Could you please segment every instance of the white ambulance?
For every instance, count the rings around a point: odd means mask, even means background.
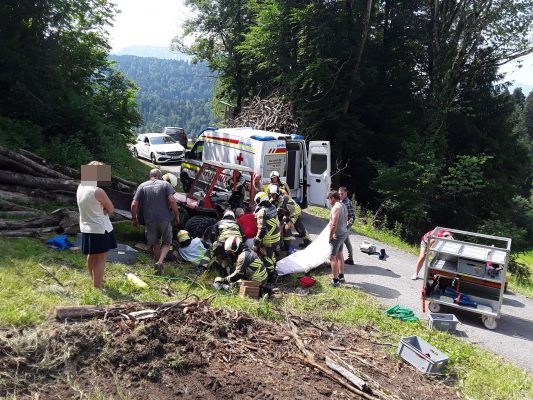
[[[252,168],[255,174],[261,175],[261,182],[264,187],[270,183],[270,173],[275,170],[280,173],[282,181],[286,182],[291,190],[291,196],[304,207],[310,204],[326,206],[326,194],[330,190],[331,180],[331,162],[330,143],[326,141],[310,141],[307,147],[303,136],[283,134],[249,128],[206,128],[201,132],[192,148],[186,153],[181,165],[180,179],[185,191],[187,191],[204,161],[216,161],[239,164]]]

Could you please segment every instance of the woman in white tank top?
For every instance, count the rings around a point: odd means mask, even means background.
[[[77,200],[80,216],[80,230],[82,234],[82,251],[87,257],[88,270],[93,282],[93,286],[102,290],[105,265],[108,251],[117,247],[116,241],[109,215],[114,212],[114,206],[105,192],[102,188],[97,187],[97,181],[87,180],[87,171],[92,171],[96,177],[96,171],[91,170],[91,168],[97,168],[103,164],[94,160],[86,166],[82,166],[82,181],[77,190]]]

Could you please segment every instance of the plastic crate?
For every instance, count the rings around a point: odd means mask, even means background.
[[[457,272],[480,277],[485,277],[486,264],[487,263],[483,262],[462,258],[459,258],[457,265]]]
[[[449,357],[422,339],[417,336],[403,337],[400,341],[397,353],[401,358],[419,370],[425,373],[432,374],[441,373],[445,367],[449,359]]]
[[[459,321],[454,314],[434,313],[429,313],[429,318],[428,325],[430,329],[438,329],[436,330],[451,332],[456,331],[456,328]]]
[[[127,245],[123,244],[117,244],[117,248],[109,251],[108,254],[107,261],[110,262],[120,263],[130,265],[136,262],[138,254],[138,251]]]

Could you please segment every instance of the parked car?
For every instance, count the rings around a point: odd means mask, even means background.
[[[160,133],[148,133],[139,135],[136,143],[133,148],[133,153],[135,157],[148,159],[155,164],[166,162],[181,161],[184,157],[185,148],[168,135]]]
[[[179,127],[165,127],[163,133],[168,135],[173,138],[176,142],[180,143],[184,148],[187,148],[188,140],[187,134],[186,133],[184,129]]]

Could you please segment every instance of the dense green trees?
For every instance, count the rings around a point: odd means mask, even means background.
[[[350,164],[335,183],[347,185],[361,202],[375,208],[382,204],[391,219],[403,222],[407,236],[413,238],[436,224],[460,228],[492,230],[506,227],[523,237],[533,234],[530,222],[531,154],[530,138],[514,133],[517,120],[523,120],[516,97],[509,94],[498,73],[499,65],[533,50],[529,37],[533,19],[533,0],[448,0],[428,2],[384,0],[378,1],[225,0],[226,7],[242,6],[247,17],[237,30],[225,25],[226,17],[208,1],[187,0],[197,12],[186,33],[196,38],[189,50],[224,78],[224,89],[217,96],[235,104],[239,98],[244,102],[254,95],[280,89],[303,121],[302,131],[307,135],[332,140],[337,159]],[[241,67],[239,75],[232,61],[236,59]],[[233,46],[226,48],[228,36]],[[197,25],[202,19],[210,24]],[[220,51],[203,51],[206,47]],[[236,76],[245,80],[237,84]]]
[[[140,124],[140,116],[135,103],[135,86],[120,73],[112,68],[106,56],[109,50],[105,29],[112,20],[116,11],[110,2],[103,0],[82,0],[74,2],[66,0],[52,0],[34,1],[23,0],[19,1],[5,1],[0,4],[0,141],[4,144],[32,149],[54,160],[76,166],[93,158],[113,163],[117,156],[117,151],[125,149],[125,140],[131,136],[133,126]]]
[[[187,133],[197,133],[203,128],[214,124],[216,120],[212,112],[211,102],[215,80],[205,64],[190,64],[184,61],[131,56],[110,56],[118,70],[137,83],[139,90],[136,98],[143,120],[142,124],[135,130],[139,133],[148,132],[161,132],[164,126],[177,126],[185,128]]]

